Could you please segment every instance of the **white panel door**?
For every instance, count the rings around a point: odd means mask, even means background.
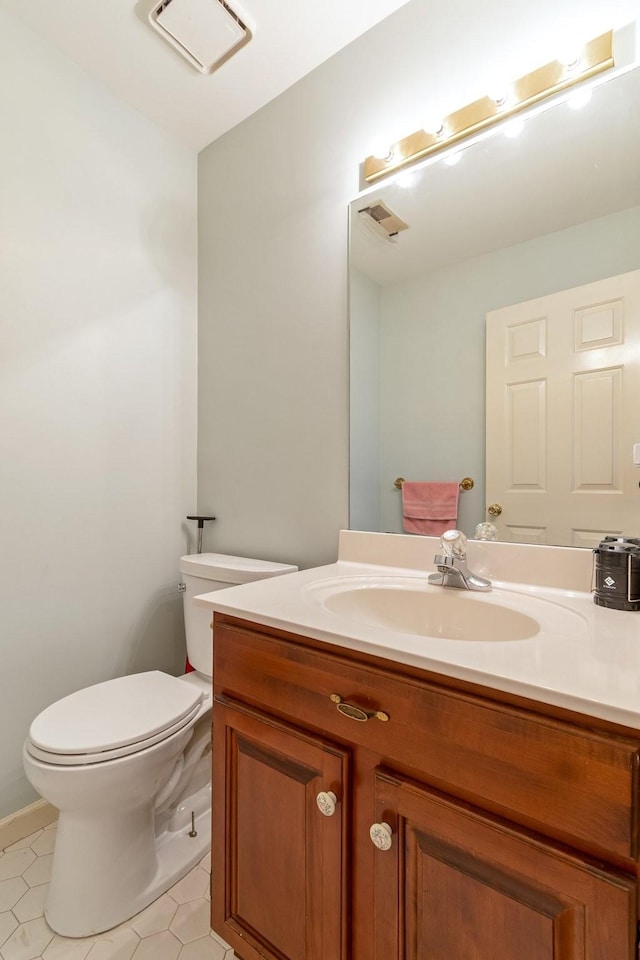
[[[593,547],[607,534],[640,535],[640,469],[632,464],[632,445],[640,441],[640,270],[487,313],[486,399],[487,403],[486,478],[487,504],[499,503],[503,514],[490,520],[498,526],[500,540]]]

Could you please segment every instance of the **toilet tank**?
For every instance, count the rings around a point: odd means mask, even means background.
[[[194,596],[240,584],[296,572],[296,566],[268,561],[210,553],[183,556],[180,560],[180,571],[185,588],[183,595],[183,604],[188,661],[195,670],[207,677],[212,677],[212,660],[213,656],[211,626],[212,614],[210,610],[198,606],[193,603]]]

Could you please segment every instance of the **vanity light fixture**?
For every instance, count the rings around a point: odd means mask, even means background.
[[[571,54],[573,61],[571,65],[556,59],[515,81],[510,87],[507,97],[502,101],[503,94],[497,99],[486,96],[444,117],[437,133],[423,129],[419,130],[391,145],[385,158],[370,156],[364,160],[364,181],[373,183],[510,117],[576,84],[612,68],[614,64],[613,49],[613,31],[609,31],[587,43],[582,49]]]

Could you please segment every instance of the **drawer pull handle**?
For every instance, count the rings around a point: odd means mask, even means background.
[[[323,815],[327,817],[330,817],[334,815],[336,809],[337,799],[336,795],[331,791],[322,791],[316,796],[316,801],[318,808]]]
[[[388,851],[392,845],[392,831],[390,826],[385,822],[381,822],[372,824],[369,831],[371,840],[375,847],[383,851]]]
[[[330,700],[335,703],[339,712],[349,718],[360,722],[364,722],[370,719],[375,718],[381,721],[385,722],[389,720],[389,715],[383,711],[366,711],[358,706],[345,702],[339,694],[331,694]]]

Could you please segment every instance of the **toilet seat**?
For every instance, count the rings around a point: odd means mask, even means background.
[[[204,692],[194,685],[159,671],[151,671],[111,680],[88,687],[61,699],[40,713],[32,723],[25,749],[34,757],[51,764],[77,765],[98,763],[139,752],[190,725],[197,717],[202,707]]]

